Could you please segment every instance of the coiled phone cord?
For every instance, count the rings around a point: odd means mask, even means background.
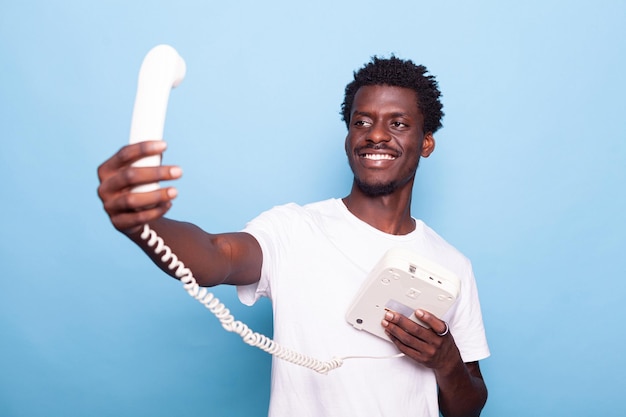
[[[298,365],[311,369],[321,374],[326,374],[330,371],[342,366],[344,358],[335,358],[329,361],[321,361],[283,347],[268,337],[252,330],[245,324],[235,319],[227,307],[213,294],[197,283],[190,269],[185,266],[165,243],[163,239],[153,230],[148,225],[144,225],[141,237],[147,244],[161,259],[182,283],[184,288],[190,296],[194,298],[202,304],[218,318],[225,330],[238,334],[245,343],[258,348],[277,357]]]

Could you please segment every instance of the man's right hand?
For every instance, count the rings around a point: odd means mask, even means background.
[[[123,147],[114,155],[98,167],[98,175],[100,183],[98,190],[98,194],[109,217],[114,227],[121,232],[129,235],[139,232],[144,224],[162,217],[170,208],[173,200],[177,195],[177,190],[173,187],[167,187],[149,192],[133,193],[132,189],[139,185],[177,179],[182,176],[182,171],[178,166],[132,167],[131,164],[144,157],[162,154],[166,147],[166,143],[162,141],[146,141]]]

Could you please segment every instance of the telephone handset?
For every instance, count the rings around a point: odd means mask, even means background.
[[[129,143],[136,143],[148,140],[162,139],[168,102],[171,89],[177,87],[183,80],[186,74],[186,63],[172,46],[162,44],[151,49],[145,57],[140,68],[137,89],[131,122]],[[144,158],[135,162],[133,166],[142,167],[159,166],[162,158],[158,155]],[[153,191],[159,188],[158,182],[135,187],[134,192],[146,192]]]
[[[186,66],[184,61],[173,47],[166,45],[158,45],[151,49],[144,59],[140,69],[136,96],[131,125],[130,143],[162,138],[166,112],[170,91],[181,83],[186,73]],[[269,338],[252,330],[242,322],[235,320],[228,309],[208,290],[199,286],[192,274],[157,234],[157,233],[145,224],[141,236],[154,251],[183,284],[183,288],[217,317],[226,331],[238,333],[245,343],[259,348],[277,357],[311,369],[321,374],[325,374],[343,365],[343,360],[356,357],[335,358],[329,361],[321,361],[283,347]],[[132,165],[146,167],[161,165],[160,157],[149,157],[138,161]],[[158,189],[159,185],[155,183],[136,187],[133,192],[146,192]]]

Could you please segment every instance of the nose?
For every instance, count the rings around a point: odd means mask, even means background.
[[[388,142],[391,139],[389,131],[383,123],[373,123],[368,133],[367,138],[368,141],[374,143]]]

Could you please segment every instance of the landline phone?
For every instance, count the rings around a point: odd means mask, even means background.
[[[358,356],[336,357],[328,361],[322,361],[281,346],[270,338],[252,330],[241,321],[237,321],[223,303],[204,287],[200,287],[192,273],[178,258],[159,236],[146,223],[140,235],[181,282],[189,295],[201,303],[218,318],[225,330],[238,334],[245,343],[259,348],[279,358],[324,374],[341,366],[344,360],[357,358],[384,359],[405,356],[401,353],[395,355],[382,357]],[[131,123],[129,143],[137,143],[142,141],[162,138],[166,113],[170,92],[182,82],[186,73],[186,64],[175,49],[169,45],[161,44],[152,48],[144,58],[139,73],[137,90]],[[378,281],[378,277],[367,279],[365,284],[349,311],[347,319],[355,328],[369,331],[380,336],[382,315],[379,302],[373,300],[379,298],[372,293]],[[414,279],[413,286],[433,284],[422,280],[414,280],[416,276],[402,272],[404,267],[398,266],[393,279]],[[142,167],[157,166],[161,164],[160,155],[141,159],[132,165]],[[375,268],[369,275],[384,274],[393,269],[387,262],[396,260],[397,256],[390,255],[383,258],[379,264],[385,261],[383,269]],[[136,187],[133,192],[148,192],[159,188],[158,182]],[[445,298],[447,306],[455,300],[456,292],[446,292]],[[364,327],[361,317],[375,318]],[[379,329],[374,332],[369,324],[376,322]],[[384,308],[397,307],[399,303],[384,306]],[[352,317],[362,322],[351,321]]]
[[[364,330],[385,340],[390,340],[380,323],[387,310],[395,311],[424,326],[429,327],[417,318],[414,313],[417,308],[423,309],[441,318],[451,307],[457,299],[460,289],[460,281],[455,274],[430,260],[402,247],[396,247],[387,251],[370,272],[354,298],[346,314],[346,320],[358,330]]]

